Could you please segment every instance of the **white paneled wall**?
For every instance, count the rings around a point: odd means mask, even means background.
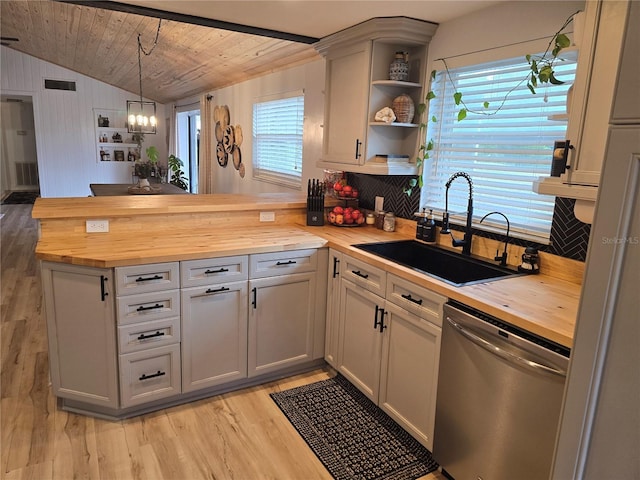
[[[320,159],[322,152],[322,126],[324,114],[324,100],[325,60],[320,60],[267,75],[212,92],[214,105],[229,105],[231,125],[240,125],[243,132],[243,142],[241,147],[242,161],[246,169],[245,177],[241,178],[230,160],[225,168],[219,166],[213,158],[214,193],[257,193],[290,192],[297,191],[285,187],[252,179],[252,120],[253,104],[258,98],[286,92],[304,90],[305,106],[303,141],[302,191],[306,193],[307,179],[312,178],[323,178],[323,170],[316,167],[316,162]]]
[[[85,196],[90,194],[89,183],[131,183],[131,162],[99,162],[96,148],[93,109],[126,109],[126,99],[135,99],[136,95],[63,68],[1,46],[0,84],[3,94],[25,95],[33,98],[34,117],[41,196],[46,197],[62,197]],[[162,122],[156,135],[146,135],[143,149],[153,144],[160,150],[160,159],[166,159],[167,151],[164,122]],[[76,82],[76,91],[44,90],[44,78]],[[159,118],[165,118],[163,105],[158,105]]]

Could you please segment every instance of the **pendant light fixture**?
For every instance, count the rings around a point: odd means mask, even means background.
[[[137,38],[138,58],[139,86],[140,100],[127,100],[127,127],[129,133],[141,133],[156,134],[157,121],[156,112],[156,102],[143,101],[142,86],[142,69],[141,56],[143,52],[146,56],[150,55],[156,47],[160,31],[161,19],[158,24],[155,40],[152,47],[147,53],[142,46],[141,39],[141,34],[139,33]]]

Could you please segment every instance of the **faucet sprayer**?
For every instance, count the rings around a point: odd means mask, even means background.
[[[504,250],[501,256],[496,251],[496,255],[494,258],[495,261],[500,261],[500,265],[505,266],[507,265],[507,247],[509,239],[510,225],[509,220],[506,215],[502,213],[497,211],[493,211],[483,216],[479,223],[482,223],[484,219],[493,214],[501,215],[505,219],[507,224],[506,237],[504,246]]]
[[[465,255],[471,255],[472,226],[473,204],[472,196],[473,184],[471,177],[466,172],[458,172],[453,174],[445,184],[446,189],[445,200],[445,211],[443,214],[443,226],[440,233],[446,234],[450,234],[452,238],[452,245],[455,247],[463,247],[462,253]],[[464,237],[461,241],[454,238],[450,230],[449,225],[448,198],[449,189],[454,179],[461,177],[466,179],[469,185],[469,192],[466,223]]]

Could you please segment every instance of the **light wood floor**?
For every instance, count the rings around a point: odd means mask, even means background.
[[[59,409],[48,385],[48,355],[38,266],[33,253],[36,240],[36,223],[31,218],[31,205],[2,205],[1,210],[1,316],[1,469],[0,478],[44,480],[91,479],[111,480],[144,479],[152,480],[245,479],[331,479],[330,475],[269,397],[269,393],[328,378],[331,372],[323,369],[260,386],[117,422],[107,421],[65,412]],[[445,480],[438,472],[422,478],[432,480]]]

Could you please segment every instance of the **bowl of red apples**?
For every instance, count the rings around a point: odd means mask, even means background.
[[[335,196],[342,199],[347,199],[358,198],[359,193],[357,189],[351,186],[346,184],[347,183],[343,180],[336,182],[333,186]]]
[[[365,222],[365,216],[359,209],[350,207],[335,206],[327,215],[328,223],[341,227],[354,227],[363,225]]]

